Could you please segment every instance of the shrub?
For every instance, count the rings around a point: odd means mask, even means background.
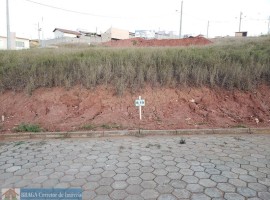
[[[41,132],[42,130],[40,126],[38,125],[32,124],[28,124],[22,123],[15,128],[14,129],[15,132]]]

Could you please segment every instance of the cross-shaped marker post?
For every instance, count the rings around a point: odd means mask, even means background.
[[[145,100],[140,98],[142,97],[140,96],[139,95],[139,99],[135,100],[135,106],[138,107],[139,107],[139,111],[140,121],[142,119],[141,108],[143,106],[145,106]]]

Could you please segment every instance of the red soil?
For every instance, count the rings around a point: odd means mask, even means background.
[[[249,127],[270,127],[270,86],[261,85],[256,91],[251,92],[237,91],[239,90],[230,91],[219,89],[210,89],[205,87],[199,88],[182,88],[178,89],[166,88],[157,88],[153,89],[149,87],[135,94],[127,92],[121,97],[115,96],[113,89],[106,89],[102,86],[98,87],[94,90],[88,90],[84,88],[76,87],[69,90],[62,88],[44,88],[38,89],[30,96],[24,92],[16,93],[8,91],[0,95],[0,115],[5,115],[5,120],[0,125],[3,133],[12,131],[15,126],[23,122],[38,124],[45,129],[51,131],[63,131],[78,130],[84,125],[99,125],[99,130],[102,124],[113,124],[122,125],[121,129],[137,129],[139,125],[139,120],[138,109],[134,104],[135,99],[140,95],[146,100],[146,106],[142,108],[143,114],[143,118],[140,125],[144,129],[171,129],[194,128],[205,128],[230,127],[242,125]],[[256,123],[257,118],[260,121]]]
[[[194,37],[194,38],[174,39],[163,39],[159,40],[155,39],[147,40],[140,38],[135,38],[123,40],[113,41],[106,42],[102,44],[103,46],[118,47],[130,47],[134,46],[135,47],[145,47],[172,46],[181,46],[200,45],[206,45],[212,43],[211,41],[203,37]]]

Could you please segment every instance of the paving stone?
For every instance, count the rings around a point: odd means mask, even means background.
[[[217,188],[225,192],[235,192],[236,190],[235,186],[228,183],[218,183],[217,186]]]
[[[105,177],[107,178],[102,178],[99,180],[99,184],[102,185],[111,185],[114,181],[114,179],[113,178],[109,178]]]
[[[128,176],[139,176],[143,173],[141,171],[137,170],[131,170],[126,173]]]
[[[110,195],[111,198],[114,199],[121,200],[125,199],[128,195],[126,191],[124,190],[114,190]]]
[[[52,188],[56,186],[59,182],[59,180],[57,179],[47,179],[49,180],[45,180],[42,184],[43,187],[46,188]]]
[[[141,194],[141,196],[145,199],[156,199],[159,195],[159,194],[156,190],[152,189],[145,189]]]
[[[223,171],[221,174],[222,176],[233,179],[234,178],[238,178],[238,175],[232,172],[228,171]]]
[[[205,190],[205,194],[211,197],[212,198],[218,198],[221,197],[219,198],[223,197],[223,194],[219,189],[215,188],[206,188]]]
[[[98,195],[93,199],[96,200],[111,200],[111,198],[107,195]]]
[[[239,179],[243,180],[244,181],[249,183],[252,182],[257,182],[257,179],[255,177],[248,175],[239,175]]]
[[[123,181],[114,181],[111,185],[112,188],[118,190],[124,189],[128,186],[127,182]]]
[[[124,199],[126,200],[143,200],[143,198],[139,195],[127,195],[129,196]]]
[[[163,176],[168,174],[168,172],[166,170],[162,169],[155,169],[152,173],[159,176]]]
[[[101,176],[99,175],[91,175],[87,177],[87,181],[99,181],[101,178]]]
[[[180,171],[179,172],[184,175],[189,176],[190,174],[190,176],[194,174],[194,171],[190,169],[180,169]]]
[[[125,189],[128,194],[137,195],[141,194],[141,193],[144,189],[139,185],[130,185]]]
[[[8,168],[7,167],[6,172],[11,173],[15,172],[21,169],[21,166],[13,166]]]
[[[144,161],[149,160],[153,159],[152,158],[151,156],[141,156],[140,159]]]
[[[30,170],[28,169],[21,169],[19,170],[18,170],[15,172],[14,173],[15,176],[22,176],[29,173]],[[3,175],[0,176],[1,177]],[[1,179],[2,178],[0,178],[0,179]]]
[[[144,181],[140,184],[143,188],[148,189],[154,189],[156,187],[157,183],[154,181]]]
[[[254,190],[258,192],[267,192],[267,187],[266,186],[259,183],[248,183],[248,186],[249,188]]]
[[[208,196],[202,193],[194,193],[196,194],[192,194],[191,199],[192,200],[210,200],[212,199]]]
[[[157,191],[161,194],[168,194],[173,193],[171,192],[175,189],[173,187],[167,184],[163,184],[165,185],[158,185],[156,188]]]
[[[249,173],[249,175],[254,177],[257,178],[266,178],[267,177],[265,173],[260,172],[256,171],[249,171],[248,175]]]
[[[188,190],[184,189],[176,189],[173,191],[173,195],[177,197],[179,199],[189,199],[191,195],[191,194]]]
[[[245,197],[244,197],[239,194],[235,193],[225,193],[224,198],[227,200],[245,200]]]
[[[243,196],[248,198],[249,197],[255,197],[256,196],[256,192],[253,190],[249,188],[245,187],[239,187],[238,189],[237,187],[237,192]]]
[[[230,170],[236,174],[247,174],[247,170],[239,168],[233,168]]]
[[[206,169],[204,167],[198,166],[191,166],[191,168],[190,169],[196,172],[202,172]]]
[[[74,180],[76,178],[72,175],[67,175],[63,176],[60,180],[62,182],[70,182]]]
[[[130,170],[127,168],[116,168],[114,171],[116,172],[114,173],[121,174],[123,173],[124,174],[128,172]]]
[[[37,176],[39,177],[34,177],[36,178],[32,179],[33,183],[41,183],[47,180],[49,178],[46,176]]]
[[[171,179],[179,179],[179,180],[184,176],[180,173],[176,172],[171,172],[167,174],[167,178],[168,177]]]
[[[72,175],[74,175],[78,173],[79,171],[79,169],[69,169],[65,171],[65,174]]]
[[[169,183],[171,180],[166,176],[158,176],[153,180],[159,185],[161,185]]]
[[[210,175],[208,173],[204,172],[195,172],[194,176],[195,176],[200,179],[200,178],[203,179],[210,178]]]
[[[122,181],[127,179],[129,177],[125,174],[117,174],[112,178],[117,181]]]
[[[66,182],[62,183],[58,183],[55,187],[56,188],[69,188],[70,186],[70,184]]]
[[[193,193],[200,193],[204,191],[204,187],[198,184],[188,184],[186,187],[187,190]]]
[[[264,200],[269,200],[270,198],[270,192],[258,192],[258,197]]]
[[[237,187],[246,187],[247,185],[247,183],[241,180],[237,179],[229,179],[229,181],[228,182]]]
[[[112,192],[112,188],[109,186],[102,186],[98,187],[95,191],[98,195],[107,195],[111,193]]]
[[[205,187],[214,187],[218,184],[217,183],[209,179],[200,179],[199,182],[199,184]]]
[[[174,196],[170,194],[163,194],[159,196],[158,200],[176,200],[178,199]]]
[[[219,170],[211,168],[207,168],[206,170],[205,168],[205,172],[211,175],[218,175],[222,173],[219,171]]]
[[[211,177],[211,181],[212,180],[218,183],[222,183],[223,181],[223,183],[228,181],[228,178],[225,177],[221,175],[212,175]]]
[[[270,178],[262,178],[258,179],[258,182],[269,187],[270,189]]]
[[[127,182],[128,183],[132,185],[135,184],[139,184],[143,181],[142,180],[140,177],[130,177],[126,180]]]
[[[151,173],[144,173],[140,175],[141,179],[146,180],[153,180],[155,177],[156,176]]]
[[[112,177],[116,175],[117,174],[113,171],[105,171],[100,175],[103,177],[108,177],[106,178],[111,177]]]
[[[99,186],[98,182],[88,182],[86,183],[81,187],[85,190],[90,190],[94,191],[95,189],[99,187]]]
[[[197,183],[199,180],[197,177],[193,176],[183,176],[182,180],[188,183]]]

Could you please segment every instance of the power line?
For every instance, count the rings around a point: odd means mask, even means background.
[[[96,17],[107,18],[124,19],[135,19],[148,17],[149,18],[155,18],[167,16],[168,15],[151,16],[141,16],[127,17],[113,16],[101,15],[85,12],[77,11],[63,8],[55,6],[42,3],[30,0],[25,0],[25,1],[42,6],[63,11],[77,14],[86,15]]]
[[[51,5],[45,4],[38,2],[37,2],[30,0],[25,0],[25,1],[36,4],[46,7],[47,7],[59,10],[67,12],[75,13],[77,14],[86,15],[98,17],[109,18],[122,18],[120,17],[111,16],[99,15],[91,13],[77,11],[63,8],[58,7]]]

